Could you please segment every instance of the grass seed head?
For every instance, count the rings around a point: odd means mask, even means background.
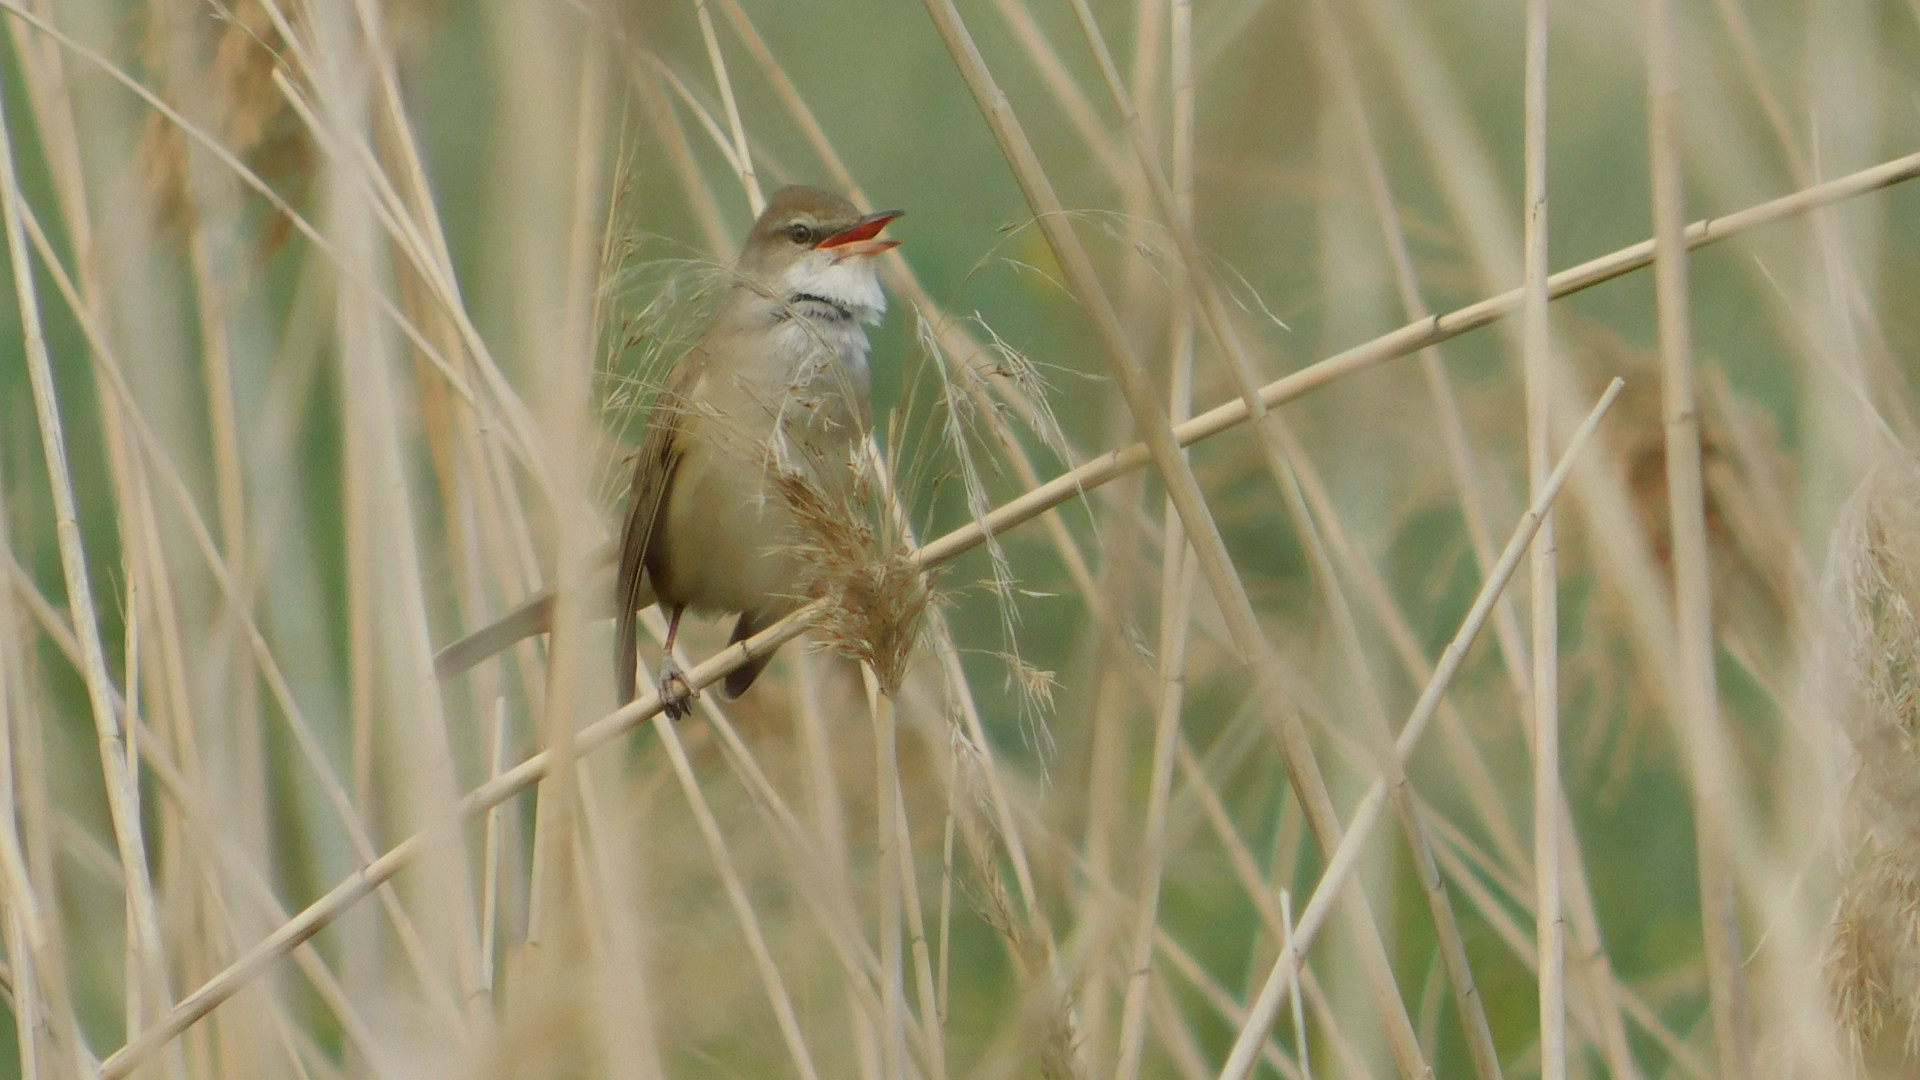
[[[797,529],[792,541],[806,565],[805,594],[826,601],[812,627],[827,648],[870,666],[884,693],[897,695],[924,627],[924,618],[936,595],[897,529],[876,525],[869,494],[873,485],[862,475],[845,495],[820,482],[810,468],[776,470],[775,489],[792,513]]]

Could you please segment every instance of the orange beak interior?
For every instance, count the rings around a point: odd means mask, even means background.
[[[887,210],[867,215],[853,225],[818,242],[816,249],[843,249],[835,252],[840,258],[877,255],[899,245],[900,239],[877,237],[888,223],[902,215],[903,211]]]

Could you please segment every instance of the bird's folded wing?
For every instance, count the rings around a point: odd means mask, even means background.
[[[677,435],[683,421],[684,400],[677,389],[694,367],[683,360],[674,380],[663,391],[654,405],[636,464],[619,546],[619,558],[615,592],[616,652],[616,699],[622,706],[635,698],[638,672],[636,613],[652,599],[646,572],[647,553],[672,483],[678,458]]]

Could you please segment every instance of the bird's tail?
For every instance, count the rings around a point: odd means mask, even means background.
[[[496,621],[446,646],[436,654],[434,663],[436,675],[442,681],[448,680],[526,638],[552,631],[556,590],[549,584]],[[598,548],[589,558],[590,572],[586,574],[581,588],[592,618],[596,620],[612,617],[614,607],[611,576],[613,549],[609,543]],[[639,606],[644,607],[654,601],[648,588],[639,600]]]
[[[750,687],[772,658],[769,654],[751,658],[748,663],[728,674],[723,682],[723,695],[727,700],[737,699]],[[744,613],[739,616],[728,645],[737,644],[776,622],[778,617],[764,615],[757,619],[751,613]]]
[[[555,599],[554,589],[550,586],[542,590],[500,619],[448,645],[436,654],[434,663],[436,675],[444,682],[526,638],[551,631]]]

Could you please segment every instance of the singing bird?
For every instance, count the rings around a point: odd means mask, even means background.
[[[829,505],[853,490],[871,423],[868,326],[879,323],[887,306],[872,259],[900,242],[879,234],[900,211],[864,214],[838,194],[796,185],[775,192],[749,232],[718,310],[691,350],[676,363],[654,404],[636,461],[619,542],[615,590],[617,695],[623,705],[634,698],[638,678],[635,615],[657,599],[670,624],[658,686],[669,715],[683,715],[691,692],[670,656],[682,613],[737,613],[731,640],[738,643],[789,613],[802,603],[805,571],[794,514],[781,481],[799,481]],[[498,622],[444,649],[435,661],[441,678],[449,677],[522,638],[550,628],[553,599],[543,593]],[[724,694],[735,698],[751,685],[769,658],[760,655],[725,679]]]

